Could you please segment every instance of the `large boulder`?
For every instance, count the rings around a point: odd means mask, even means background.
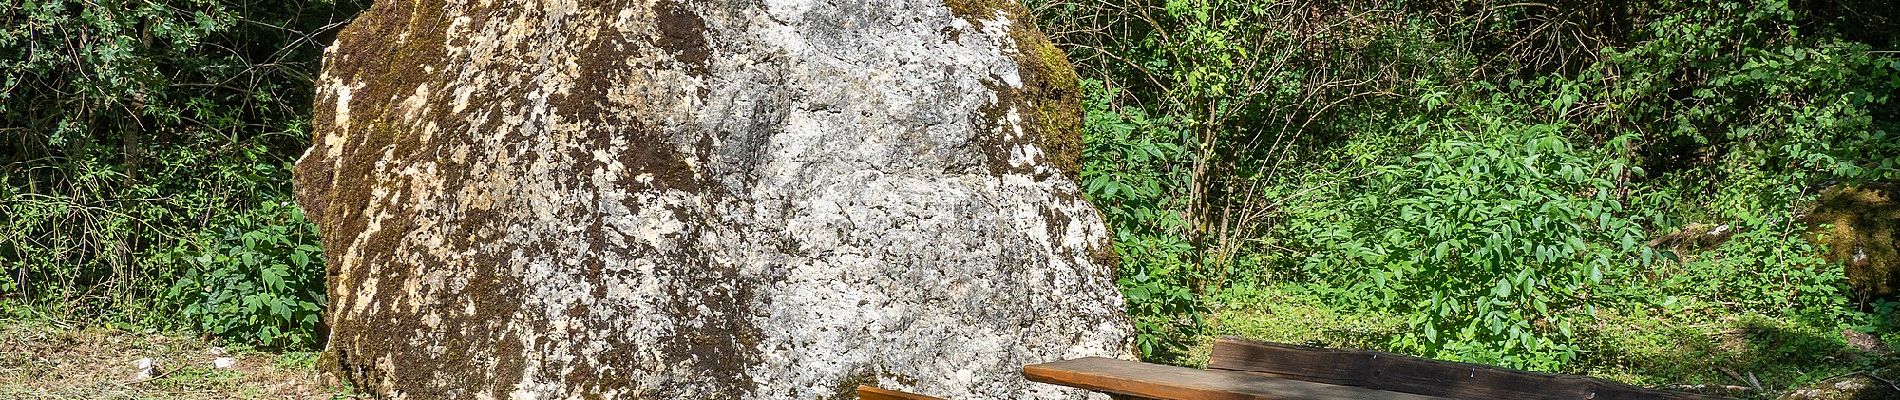
[[[1081,398],[1084,394],[1023,381],[1021,365],[1082,356],[1128,357],[1130,329],[1114,287],[1105,228],[1096,211],[1077,194],[1079,95],[1073,71],[1017,4],[983,0],[802,0],[729,1],[381,0],[344,30],[327,53],[316,103],[314,145],[297,165],[298,199],[322,230],[329,268],[328,366],[363,389],[395,398],[590,399],[847,398],[859,382],[962,399]]]
[[[1822,191],[1812,209],[1807,212],[1804,218],[1811,226],[1810,237],[1825,247],[1827,259],[1841,264],[1848,281],[1858,296],[1864,299],[1893,296],[1900,287],[1900,201],[1895,201],[1895,196],[1900,194],[1900,185],[1886,185],[1877,184],[1862,186],[1835,186]]]

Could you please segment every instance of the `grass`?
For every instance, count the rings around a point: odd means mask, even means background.
[[[318,353],[305,351],[274,352],[231,346],[188,335],[121,326],[75,324],[45,317],[0,316],[0,399],[351,399],[359,397],[346,388],[327,383],[317,372]],[[1694,307],[1672,311],[1604,310],[1579,339],[1585,351],[1569,372],[1651,387],[1729,388],[1722,394],[1745,398],[1767,398],[1843,375],[1866,372],[1900,382],[1900,360],[1857,350],[1834,328],[1824,323],[1744,313],[1731,315]],[[1371,312],[1344,312],[1327,307],[1321,300],[1278,287],[1241,286],[1226,290],[1214,297],[1209,330],[1192,353],[1190,365],[1204,366],[1214,337],[1230,336],[1334,348],[1392,351],[1389,342],[1406,328],[1401,316]],[[146,380],[134,379],[136,359],[151,358],[160,366],[160,376]],[[229,369],[214,368],[212,361],[219,357],[234,357],[238,365]],[[1765,390],[1749,389],[1751,375]]]
[[[357,397],[346,388],[328,384],[316,371],[317,352],[270,352],[238,347],[221,347],[215,342],[181,334],[124,327],[73,324],[54,320],[0,318],[0,398],[28,400],[79,399],[349,399]],[[157,362],[158,376],[148,379],[136,379],[136,361],[147,357]],[[221,356],[236,359],[236,365],[227,369],[216,368],[212,362]]]
[[[1580,342],[1585,353],[1565,372],[1586,375],[1648,387],[1693,388],[1741,398],[1770,398],[1817,382],[1863,372],[1878,374],[1892,381],[1899,377],[1900,359],[1861,351],[1849,345],[1840,331],[1831,326],[1749,313],[1726,315],[1711,311],[1681,311],[1669,314],[1603,310],[1591,328],[1583,330]],[[1321,301],[1276,287],[1236,287],[1216,296],[1208,333],[1192,353],[1194,362],[1205,364],[1214,337],[1231,336],[1334,348],[1392,351],[1390,339],[1406,328],[1400,316],[1365,312],[1342,312],[1328,308]],[[1752,375],[1764,390],[1755,391],[1746,380]],[[1900,393],[1885,393],[1898,399]]]
[[[1746,314],[1693,319],[1689,317],[1634,313],[1603,315],[1594,329],[1585,332],[1584,345],[1594,353],[1587,359],[1583,371],[1589,374],[1644,385],[1686,384],[1751,386],[1750,376],[1765,389],[1791,389],[1831,377],[1873,367],[1881,357],[1857,350],[1847,344],[1840,331],[1754,314]]]
[[[1399,316],[1373,313],[1344,313],[1322,306],[1319,302],[1278,289],[1238,286],[1221,293],[1212,301],[1216,306],[1210,326],[1210,335],[1191,351],[1193,362],[1204,365],[1212,346],[1212,338],[1224,336],[1235,336],[1270,341],[1333,348],[1388,350],[1386,344],[1390,338],[1405,328],[1405,323]]]

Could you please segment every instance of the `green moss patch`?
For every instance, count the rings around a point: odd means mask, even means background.
[[[949,0],[944,3],[956,17],[975,23],[994,18],[999,12],[1013,22],[1009,35],[1017,52],[1014,57],[1022,83],[1022,88],[1011,88],[1001,85],[991,85],[992,89],[998,91],[1003,111],[1012,106],[1026,113],[1024,127],[1036,140],[1048,163],[1073,180],[1079,178],[1082,122],[1081,94],[1078,76],[1065,53],[1058,48],[1034,25],[1036,20],[1026,7],[1016,2],[1003,0]],[[1001,110],[988,110],[983,117],[990,120],[980,126],[998,126]],[[992,162],[1007,160],[1006,156],[992,155]],[[1006,150],[993,149],[1006,155]]]
[[[1814,208],[1805,219],[1812,225],[1811,239],[1827,247],[1827,256],[1830,261],[1842,263],[1851,285],[1862,297],[1891,296],[1900,285],[1900,251],[1895,250],[1900,241],[1900,202],[1895,201],[1896,188],[1890,184],[1864,187],[1843,186],[1828,189],[1821,194]]]

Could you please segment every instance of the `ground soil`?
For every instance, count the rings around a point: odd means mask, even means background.
[[[0,320],[0,399],[38,400],[43,399],[348,399],[357,398],[345,388],[327,384],[314,368],[315,352],[270,352],[218,345],[215,341],[178,334],[107,327],[73,326],[56,322]],[[149,357],[158,364],[156,377],[138,379],[136,362]],[[215,368],[214,359],[228,356],[237,362],[232,368]]]

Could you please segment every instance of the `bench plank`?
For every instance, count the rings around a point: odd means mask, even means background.
[[[867,385],[858,385],[857,390],[860,400],[946,400],[941,398],[879,388]]]
[[[1025,366],[1022,373],[1032,381],[1081,388],[1095,391],[1163,400],[1314,400],[1337,399],[1387,400],[1428,400],[1441,399],[1436,397],[1268,377],[1242,372],[1202,370],[1097,357],[1077,359]]]
[[[1523,399],[1532,400],[1583,399],[1608,400],[1635,399],[1699,400],[1720,398],[1687,393],[1652,390],[1580,376],[1537,373],[1507,369],[1477,364],[1448,362],[1381,352],[1336,350],[1227,337],[1220,339],[1214,345],[1208,369],[1254,373],[1264,376],[1425,395],[1469,399]]]

